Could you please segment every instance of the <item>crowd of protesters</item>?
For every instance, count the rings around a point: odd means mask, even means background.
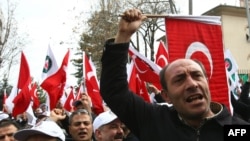
[[[49,110],[48,106],[45,103],[41,104],[39,108],[33,111],[36,118],[36,122],[34,125],[30,125],[28,121],[27,113],[26,112],[17,116],[17,118],[11,117],[11,115],[3,112],[0,113],[0,141],[48,141],[46,140],[53,141],[109,141],[114,140],[121,141],[125,140],[132,141],[139,141],[126,127],[110,109],[106,106],[106,110],[102,113],[98,115],[93,112],[91,105],[91,101],[86,93],[82,93],[80,99],[73,102],[73,108],[70,112],[65,110],[62,106],[58,106],[52,110]]]

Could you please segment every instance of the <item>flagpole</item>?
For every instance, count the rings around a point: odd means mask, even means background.
[[[82,84],[82,92],[86,93],[84,92],[86,92],[85,79],[85,59],[86,55],[84,51],[83,52],[83,62],[82,60],[83,64],[83,71],[82,82],[81,86]]]
[[[147,17],[148,18],[164,18],[169,16],[170,15],[165,15],[151,14],[141,14]],[[119,17],[123,17],[125,15],[121,14],[120,13]]]

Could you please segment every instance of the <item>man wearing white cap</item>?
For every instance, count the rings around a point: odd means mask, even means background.
[[[95,119],[93,123],[93,126],[95,138],[98,141],[111,141],[115,140],[118,141],[122,141],[124,136],[124,133],[122,127],[122,123],[118,118],[112,111],[108,110],[98,115]]]
[[[42,121],[38,123],[33,127],[29,129],[24,129],[20,130],[14,134],[15,139],[16,139],[19,141],[65,141],[65,136],[61,128],[53,121]]]

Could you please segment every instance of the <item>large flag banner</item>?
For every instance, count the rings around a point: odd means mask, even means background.
[[[159,66],[152,61],[147,58],[141,54],[135,49],[133,47],[129,47],[129,54],[131,58],[134,62],[135,67],[137,70],[139,76],[141,80],[151,83],[159,89],[161,89],[160,81],[159,78],[160,66]]]
[[[226,72],[224,60],[224,56],[222,36],[220,17],[218,16],[170,16],[165,18],[167,40],[168,46],[169,56],[170,62],[177,59],[182,58],[189,58],[196,59],[202,62],[206,70],[208,75],[209,83],[211,94],[212,101],[216,101],[224,104],[230,109],[229,89],[228,89]]]
[[[163,42],[164,41],[160,41],[159,44],[158,49],[156,53],[156,56],[155,63],[158,65],[162,68],[168,64],[169,57],[168,52]]]
[[[150,97],[146,87],[146,83],[140,79],[139,74],[138,76],[137,69],[136,70],[135,65],[133,61],[132,61],[128,67],[128,82],[130,90],[132,91],[136,94],[144,99],[144,101],[146,101],[150,103],[151,103]]]
[[[21,54],[21,61],[20,65],[19,78],[18,85],[21,86],[20,91],[17,96],[13,99],[14,107],[13,106],[12,116],[15,117],[19,114],[21,114],[27,110],[29,105],[30,105],[31,100],[30,89],[31,79],[28,62],[27,61],[25,56],[23,52]],[[21,77],[22,79],[22,80],[20,79]],[[19,82],[20,81],[22,82]]]
[[[92,103],[94,113],[98,115],[99,114],[103,112],[104,110],[103,106],[103,102],[102,98],[100,94],[99,86],[99,82],[98,82],[95,70],[96,70],[94,65],[90,58],[89,60],[87,56],[84,51],[83,54],[83,74],[84,78],[83,79],[85,82],[86,90],[88,95],[90,96]]]
[[[61,66],[56,73],[55,73],[48,77],[42,82],[40,86],[45,90],[46,90],[49,96],[50,105],[50,109],[51,109],[55,108],[57,103],[60,99],[63,94],[64,89],[66,81],[68,61],[69,60],[70,50],[68,50],[63,59]]]

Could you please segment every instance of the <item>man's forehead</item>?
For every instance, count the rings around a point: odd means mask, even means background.
[[[191,59],[178,59],[170,63],[168,69],[175,69],[177,67],[184,66],[193,65],[199,67],[201,66],[198,64],[198,63]]]
[[[84,120],[88,119],[89,120],[90,119],[90,115],[83,113],[82,114],[78,114],[73,117],[73,119],[78,120]]]

